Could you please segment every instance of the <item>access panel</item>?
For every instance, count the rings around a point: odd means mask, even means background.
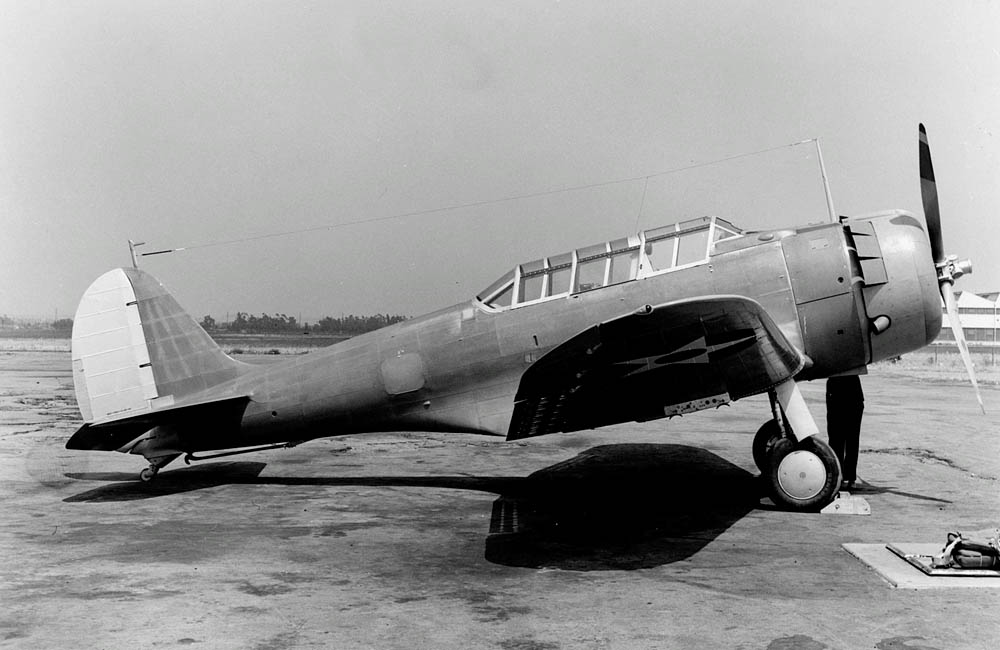
[[[812,230],[800,231],[795,235],[782,240],[782,244],[796,304],[800,304],[849,293],[851,277],[842,227],[838,224],[830,225]]]

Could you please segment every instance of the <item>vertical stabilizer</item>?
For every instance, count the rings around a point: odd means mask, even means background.
[[[90,424],[122,419],[170,407],[176,402],[236,377],[243,365],[224,354],[208,335],[178,304],[155,278],[138,269],[114,269],[98,278],[85,292],[75,315],[72,339],[73,374],[77,400],[84,420]]]

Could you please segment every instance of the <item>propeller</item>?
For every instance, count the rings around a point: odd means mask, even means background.
[[[956,256],[949,256],[945,254],[940,218],[938,197],[928,141],[924,124],[919,124],[919,161],[921,184],[921,193],[931,250],[938,276],[939,287],[944,300],[949,321],[958,348],[974,389],[981,410],[985,415],[985,410],[975,374],[971,357],[961,324],[954,289],[954,281],[962,275],[973,272],[970,260],[958,261]]]

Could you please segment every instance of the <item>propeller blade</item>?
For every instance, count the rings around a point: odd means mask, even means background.
[[[959,317],[959,313],[952,283],[947,281],[941,283],[940,289],[945,300],[949,321],[964,364],[975,391],[976,397],[983,414],[986,413],[976,378],[971,357]]]
[[[924,124],[919,124],[919,163],[921,183],[921,192],[928,235],[935,264],[940,264],[946,261],[940,219],[938,197],[928,141]]]

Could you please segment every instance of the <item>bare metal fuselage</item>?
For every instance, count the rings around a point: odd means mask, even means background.
[[[205,394],[251,396],[243,413],[195,431],[177,431],[176,447],[189,451],[219,449],[383,430],[465,431],[507,436],[519,383],[524,371],[547,352],[588,327],[644,308],[700,296],[735,295],[755,299],[808,360],[797,381],[862,370],[866,364],[923,347],[936,336],[942,324],[936,277],[924,231],[914,217],[899,211],[862,219],[766,233],[753,233],[717,244],[706,262],[656,275],[504,311],[491,311],[477,299],[367,334],[288,361],[244,367],[237,377]],[[871,323],[881,315],[892,324],[879,334]],[[662,386],[665,404],[669,402],[670,386]]]

